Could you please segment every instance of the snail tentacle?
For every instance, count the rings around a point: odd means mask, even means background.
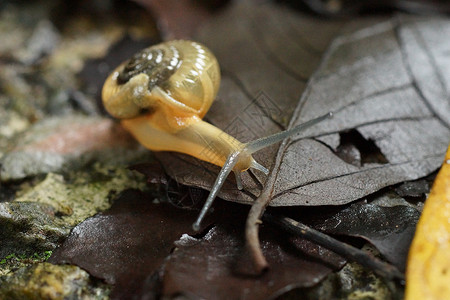
[[[328,113],[298,125],[290,129],[283,131],[261,138],[252,141],[245,144],[245,149],[251,154],[262,149],[279,142],[300,132],[305,129],[314,125],[321,122],[326,119],[332,117],[333,113],[329,111]]]
[[[252,167],[268,175],[269,171],[253,159],[252,153],[278,142],[295,134],[304,128],[314,125],[330,115],[325,115],[288,130],[244,144],[216,127],[202,120],[216,96],[220,85],[220,70],[217,60],[210,50],[198,43],[184,40],[176,40],[163,43],[144,49],[120,65],[109,75],[103,87],[102,96],[105,109],[114,117],[121,119],[121,124],[142,144],[152,151],[173,151],[187,154],[216,165],[222,167],[209,196],[193,228],[199,230],[201,222],[230,172],[234,171],[238,188],[242,189],[241,173]]]
[[[266,175],[270,174],[269,173],[269,170],[262,165],[257,162],[258,161],[253,160],[250,167],[260,171],[262,172]]]
[[[233,173],[235,174],[235,177],[236,183],[238,190],[243,190],[243,186],[240,172],[238,171]]]
[[[214,200],[224,183],[227,177],[234,167],[238,161],[241,151],[237,151],[230,154],[221,170],[218,175],[208,197],[199,214],[195,222],[192,227],[194,231],[199,231],[201,223],[203,219],[213,203]]]
[[[243,153],[250,155],[255,152],[279,142],[296,134],[307,128],[312,126],[328,118],[332,117],[333,113],[328,111],[328,113],[298,125],[290,129],[283,131],[246,143],[242,151],[231,153],[218,176],[204,205],[198,218],[193,227],[195,230],[200,228],[200,224],[207,211],[211,206],[217,194],[224,182],[230,171],[227,169],[233,168],[237,161],[236,158]],[[268,175],[269,171],[263,166],[252,159],[251,165],[250,167],[257,169]],[[238,187],[242,185],[239,172],[235,170],[236,179]]]

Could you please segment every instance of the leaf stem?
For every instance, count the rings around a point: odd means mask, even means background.
[[[308,240],[324,247],[340,255],[349,260],[356,262],[365,267],[371,270],[376,274],[387,279],[397,279],[404,280],[404,275],[396,267],[381,260],[373,256],[362,250],[342,242],[290,218],[282,216],[276,216],[266,213],[265,213],[262,220],[275,225],[286,231],[302,237]]]
[[[263,138],[250,142],[246,145],[246,149],[252,153],[276,142],[282,141],[277,155],[274,164],[272,173],[270,173],[263,189],[260,195],[252,205],[247,218],[245,231],[246,239],[246,246],[249,253],[253,260],[256,273],[260,273],[264,270],[268,268],[268,264],[262,252],[258,235],[259,229],[260,219],[270,201],[271,201],[276,179],[277,171],[281,163],[283,155],[279,153],[283,153],[287,146],[286,138],[290,137],[295,134],[324,120],[333,116],[333,112],[328,112],[328,113],[293,127],[285,131]]]

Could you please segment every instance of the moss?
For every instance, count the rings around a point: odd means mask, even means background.
[[[47,261],[52,253],[51,249],[46,251],[39,252],[29,253],[31,254],[25,253],[11,253],[0,259],[0,275],[5,275],[14,271],[22,267],[23,267],[43,262]]]
[[[110,167],[98,163],[90,170],[77,172],[70,175],[70,179],[66,181],[62,175],[51,173],[47,174],[45,179],[27,192],[15,200],[18,202],[36,202],[50,205],[56,209],[56,215],[60,217],[57,221],[72,227],[89,217],[100,211],[103,211],[109,208],[111,204],[111,198],[116,194],[128,188],[143,189],[146,187],[145,180],[143,176],[135,172],[123,168],[115,167]]]
[[[8,255],[4,258],[0,260],[0,265],[5,264],[9,261],[23,262],[24,261],[41,262],[45,261],[51,256],[52,252],[53,251],[45,251],[41,253],[34,252],[31,256],[27,256],[26,254],[18,254],[12,253]]]
[[[27,267],[23,267],[7,276],[0,277],[0,299],[23,299],[27,300],[42,299],[108,299],[109,287],[92,279],[87,272],[75,266],[65,265],[55,265],[44,262]]]
[[[146,189],[146,182],[144,176],[124,168],[120,167],[96,163],[87,170],[71,173],[66,180],[62,175],[50,173],[39,183],[26,187],[26,191],[21,191],[19,196],[13,201],[0,203],[0,238],[3,242],[0,248],[0,275],[7,274],[21,266],[33,264],[37,261],[45,261],[41,257],[43,253],[54,249],[63,241],[73,227],[87,218],[110,207],[114,195],[126,189],[132,188],[137,189]]]

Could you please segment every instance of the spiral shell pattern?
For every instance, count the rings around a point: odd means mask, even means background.
[[[201,44],[192,41],[180,40],[166,42],[144,49],[119,66],[112,75],[110,80],[115,82],[110,85],[114,91],[110,90],[104,92],[108,97],[112,97],[134,77],[143,74],[148,75],[148,83],[145,88],[149,93],[146,103],[157,103],[158,99],[151,99],[153,90],[158,87],[174,101],[181,103],[194,111],[201,118],[205,115],[216,96],[220,83],[220,71],[218,63],[211,51]],[[130,95],[119,96],[123,99],[124,106],[132,96]],[[105,107],[107,107],[108,99],[104,99]],[[115,106],[113,110],[118,110]],[[157,106],[157,104],[151,106]]]

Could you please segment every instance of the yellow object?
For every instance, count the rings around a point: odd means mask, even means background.
[[[123,63],[113,71],[106,81],[102,91],[103,102],[106,109],[112,116],[122,119],[122,125],[144,146],[154,151],[172,151],[185,153],[216,165],[223,166],[228,156],[233,152],[244,148],[243,144],[218,128],[202,120],[215,98],[220,84],[220,71],[218,63],[214,55],[204,46],[195,42],[183,40],[177,40],[163,43],[144,49],[129,60]],[[256,163],[250,155],[242,156],[234,168],[234,172],[243,172]]]
[[[144,49],[117,67],[106,80],[101,93],[105,109],[113,116],[120,119],[123,126],[144,146],[153,151],[173,151],[183,153],[222,167],[217,179],[194,227],[195,231],[199,229],[199,224],[230,172],[235,172],[238,189],[242,189],[240,173],[250,168],[254,168],[268,174],[268,170],[253,159],[252,153],[278,142],[330,116],[329,113],[285,131],[245,144],[240,142],[220,129],[202,120],[216,96],[220,83],[220,70],[217,60],[210,50],[195,41],[177,40],[163,43]]]
[[[410,249],[406,275],[406,290],[405,299],[409,300],[418,299],[422,300],[433,299],[440,299],[445,300],[450,299],[450,148],[449,146],[443,165],[436,178],[429,196],[425,203],[424,209],[418,224],[413,242]]]

